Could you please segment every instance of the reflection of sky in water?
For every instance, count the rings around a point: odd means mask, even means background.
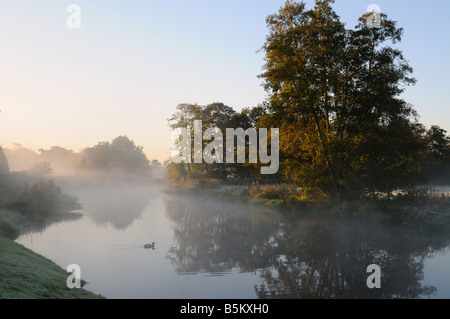
[[[450,249],[448,248],[434,254],[432,258],[426,260],[424,267],[425,277],[423,283],[427,285],[438,287],[437,296],[441,299],[450,299]]]
[[[221,204],[189,199],[169,201],[168,196],[153,190],[136,188],[133,193],[121,194],[115,189],[105,189],[88,189],[71,192],[78,196],[85,207],[86,216],[80,220],[50,225],[45,231],[21,236],[18,242],[51,259],[64,268],[73,263],[81,265],[82,277],[88,282],[87,289],[111,298],[257,298],[257,292],[263,295],[271,290],[280,292],[279,296],[290,296],[283,290],[296,289],[300,295],[310,297],[316,286],[306,284],[312,264],[319,273],[322,266],[328,263],[343,273],[351,269],[361,270],[357,262],[362,260],[364,264],[371,258],[378,258],[382,261],[393,259],[392,265],[386,264],[392,273],[391,280],[398,280],[404,270],[414,269],[419,272],[417,276],[410,276],[411,285],[420,290],[420,273],[423,265],[425,273],[423,284],[435,286],[438,293],[431,298],[450,298],[450,280],[446,273],[450,267],[450,250],[433,254],[433,258],[422,261],[429,245],[439,247],[438,243],[429,242],[423,238],[417,239],[410,234],[405,236],[384,230],[350,226],[338,227],[337,233],[330,233],[330,225],[316,220],[299,221],[290,219],[281,221],[279,214],[271,214],[236,205],[225,206]],[[155,250],[144,249],[144,244],[156,242]],[[369,250],[359,250],[358,242],[362,242]],[[379,247],[373,255],[367,252],[374,247]],[[132,209],[127,210],[127,203]]]
[[[118,229],[125,229],[131,225],[135,220],[140,218],[144,210],[148,205],[152,194],[149,190],[141,187],[132,187],[128,188],[120,187],[98,187],[94,189],[75,190],[73,193],[78,197],[83,199],[83,209],[88,216],[93,219],[96,224],[103,225],[111,224]],[[91,196],[93,192],[95,195]]]

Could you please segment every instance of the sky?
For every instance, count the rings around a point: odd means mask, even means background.
[[[262,103],[267,96],[258,77],[264,63],[264,53],[259,51],[268,33],[265,18],[276,11],[284,4],[285,0],[173,0],[169,1],[137,0],[47,0],[43,1],[21,0],[0,0],[0,145],[11,147],[16,143],[35,149],[60,146],[79,151],[103,141],[110,141],[120,135],[125,135],[143,147],[148,158],[163,161],[169,158],[172,144],[167,120],[175,111],[179,103],[197,103],[203,105],[215,102],[222,102],[238,111]],[[399,45],[414,71],[413,75],[418,81],[415,86],[408,87],[402,97],[416,109],[420,116],[420,122],[427,126],[438,125],[450,131],[450,63],[448,58],[450,50],[450,0],[421,1],[401,0],[337,0],[333,8],[349,28],[353,27],[370,4],[377,4],[383,12],[405,29],[403,40]],[[67,20],[70,15],[66,8],[71,4],[77,4],[81,9],[81,28],[67,28]],[[307,0],[308,7],[312,7],[315,1]]]

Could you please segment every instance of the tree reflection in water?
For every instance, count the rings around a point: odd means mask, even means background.
[[[202,201],[186,198],[177,198],[167,202],[167,216],[177,224],[174,234],[177,245],[169,251],[169,258],[177,267],[178,273],[192,273],[205,272],[215,274],[230,272],[232,268],[237,268],[243,272],[253,271],[274,263],[272,259],[279,255],[278,236],[279,225],[275,222],[274,217],[256,213],[251,208],[237,205],[230,205],[226,208],[220,203],[209,201]],[[245,214],[242,209],[246,209]]]
[[[154,193],[143,187],[121,186],[112,186],[102,185],[98,187],[90,187],[85,190],[79,190],[75,193],[81,198],[83,198],[83,207],[88,216],[98,225],[112,225],[115,229],[124,230],[131,226],[135,220],[141,218],[143,212],[148,205]]]
[[[179,274],[194,273],[208,273],[214,275],[228,274],[233,268],[243,272],[258,272],[261,277],[261,284],[255,287],[256,297],[261,298],[419,298],[432,295],[436,292],[436,287],[422,285],[424,260],[437,250],[446,247],[450,242],[446,239],[419,234],[415,231],[397,227],[391,227],[359,221],[342,220],[294,216],[290,214],[281,214],[243,204],[231,204],[224,202],[173,196],[167,202],[167,215],[175,224],[174,236],[176,244],[168,253],[168,257],[175,266]],[[365,271],[370,264],[378,264],[382,269],[381,289],[369,289],[365,283],[370,274]]]
[[[435,250],[445,247],[447,241],[429,238],[424,235],[413,235],[405,229],[376,225],[359,222],[317,220],[305,219],[286,227],[286,242],[284,258],[275,264],[276,274],[264,269],[261,274],[264,283],[255,288],[258,298],[418,298],[431,295],[436,292],[436,288],[422,285],[424,260]],[[380,266],[382,271],[381,289],[368,289],[366,281],[370,274],[366,273],[367,265],[376,264]]]

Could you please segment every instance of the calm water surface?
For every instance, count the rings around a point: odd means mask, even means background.
[[[223,202],[170,196],[159,191],[162,187],[85,186],[65,185],[65,191],[78,197],[84,207],[82,219],[53,224],[41,231],[22,235],[16,241],[49,258],[65,269],[70,264],[78,264],[81,268],[81,276],[88,282],[86,289],[110,298],[223,298],[227,299],[260,298],[450,298],[450,260],[449,239],[433,238],[402,229],[377,226],[360,223],[281,215],[243,205]],[[368,289],[366,267],[371,264],[378,264],[382,270],[382,289]],[[144,245],[155,242],[155,249],[144,249]]]

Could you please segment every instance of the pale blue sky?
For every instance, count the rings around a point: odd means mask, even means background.
[[[180,103],[196,103],[205,104],[221,101],[237,110],[263,102],[266,95],[257,76],[263,64],[263,53],[255,53],[263,45],[267,32],[265,18],[285,3],[280,0],[177,1],[97,0],[0,1],[0,145],[9,146],[16,142],[32,148],[48,148],[55,145],[63,146],[77,150],[122,135],[127,135],[144,148],[150,159],[166,160],[170,154],[170,133],[166,120]],[[404,41],[400,45],[415,72],[418,84],[407,89],[404,98],[414,106],[426,126],[437,124],[450,131],[450,63],[448,57],[450,50],[450,1],[446,0],[424,2],[403,0],[385,1],[337,0],[334,8],[348,26],[354,26],[369,4],[376,3],[392,19],[405,29]],[[81,29],[68,29],[66,8],[73,2],[81,7]],[[314,1],[306,1],[310,7]]]

